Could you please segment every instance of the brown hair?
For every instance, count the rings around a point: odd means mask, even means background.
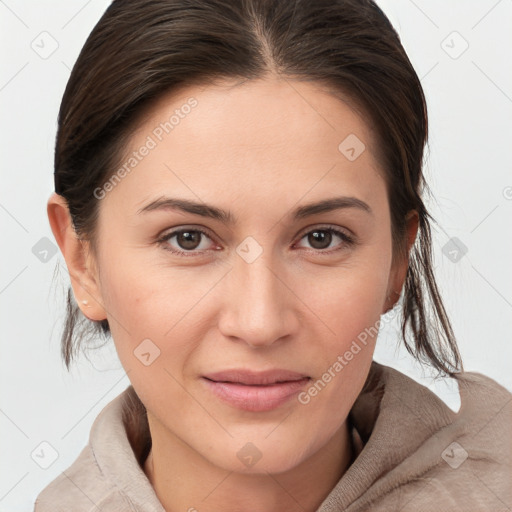
[[[350,98],[375,130],[380,163],[384,171],[390,207],[394,259],[406,255],[406,213],[415,209],[420,217],[418,235],[411,250],[403,295],[402,337],[408,351],[421,361],[428,362],[439,371],[453,376],[463,367],[452,328],[441,299],[433,272],[430,221],[435,221],[426,209],[422,196],[429,191],[422,172],[424,146],[427,141],[427,108],[421,84],[402,46],[398,35],[380,8],[370,0],[114,0],[90,34],[73,68],[60,107],[55,153],[55,191],[67,201],[75,231],[80,238],[90,240],[93,246],[99,203],[94,194],[95,189],[104,185],[120,163],[123,151],[141,116],[156,99],[171,91],[194,84],[212,84],[218,79],[250,80],[274,75],[297,80],[312,80],[324,84],[344,98]],[[69,288],[67,300],[67,318],[62,338],[62,355],[67,368],[85,338],[102,334],[108,338],[108,321],[91,322],[80,313]]]

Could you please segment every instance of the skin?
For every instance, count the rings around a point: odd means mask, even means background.
[[[246,412],[218,400],[205,386],[201,376],[210,372],[240,367],[256,370],[283,368],[307,374],[317,381],[366,327],[374,326],[384,312],[393,306],[403,285],[408,259],[392,263],[390,211],[383,174],[376,156],[374,132],[353,109],[316,83],[270,78],[238,84],[195,86],[161,98],[154,104],[131,139],[127,154],[141,147],[154,129],[192,96],[199,104],[100,201],[96,251],[76,238],[64,199],[53,193],[48,203],[48,217],[72,278],[74,294],[83,313],[92,320],[108,319],[119,358],[147,411],[153,447],[143,468],[166,510],[231,511],[315,511],[347,469],[353,456],[346,418],[363,385],[370,367],[376,340],[370,336],[360,352],[306,405],[294,398],[277,408],[266,412]],[[231,211],[237,220],[231,227],[213,219],[169,209],[138,213],[141,208],[164,195],[207,203]],[[295,207],[341,195],[356,197],[371,206],[372,214],[356,208],[337,209],[294,221],[289,214]],[[165,242],[156,242],[160,235],[181,227],[206,229],[208,236],[199,235],[195,246],[176,236]],[[367,147],[358,158],[350,162],[337,148],[349,134],[355,134]],[[160,349],[160,355],[147,367],[133,353],[146,338]],[[315,241],[310,232],[334,226],[357,239],[352,247],[332,232],[331,240]],[[261,246],[262,253],[250,264],[235,251],[249,235]],[[252,467],[245,466],[236,454],[250,441],[262,456]],[[408,249],[417,235],[417,214],[408,215]],[[179,256],[164,247],[192,252],[196,256]]]

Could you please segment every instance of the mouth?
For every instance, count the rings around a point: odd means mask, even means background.
[[[278,371],[255,374],[251,372],[231,372],[228,377],[225,372],[216,375],[204,376],[202,379],[210,392],[222,401],[238,409],[254,412],[270,411],[284,405],[296,394],[302,390],[311,379],[311,377],[292,372],[283,373]]]

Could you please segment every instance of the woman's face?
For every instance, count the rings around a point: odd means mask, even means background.
[[[120,359],[156,430],[181,441],[216,466],[240,472],[280,472],[290,469],[320,450],[340,429],[367,376],[373,353],[375,325],[401,289],[404,266],[392,268],[391,224],[385,182],[374,152],[374,137],[368,125],[342,101],[326,93],[314,82],[263,80],[235,86],[195,86],[158,100],[133,136],[123,166],[111,183],[94,194],[101,198],[97,230],[96,289],[91,289],[93,308],[84,312],[107,318]],[[294,385],[257,386],[212,384],[205,376],[235,368],[257,373],[277,369],[291,371],[310,378]],[[241,401],[223,399],[215,392],[246,393]],[[171,205],[170,199],[197,204],[188,211]],[[338,207],[310,207],[328,200],[339,201]],[[259,459],[254,465],[246,463],[247,456]]]

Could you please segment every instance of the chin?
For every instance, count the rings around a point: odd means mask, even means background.
[[[300,444],[283,442],[283,436],[276,436],[273,440],[274,433],[261,436],[243,436],[243,440],[231,439],[229,446],[222,447],[215,443],[220,452],[208,450],[204,456],[209,459],[212,464],[227,471],[239,473],[256,475],[277,474],[291,470],[308,458],[308,454],[301,448]],[[290,440],[295,438],[290,434],[285,437]]]

